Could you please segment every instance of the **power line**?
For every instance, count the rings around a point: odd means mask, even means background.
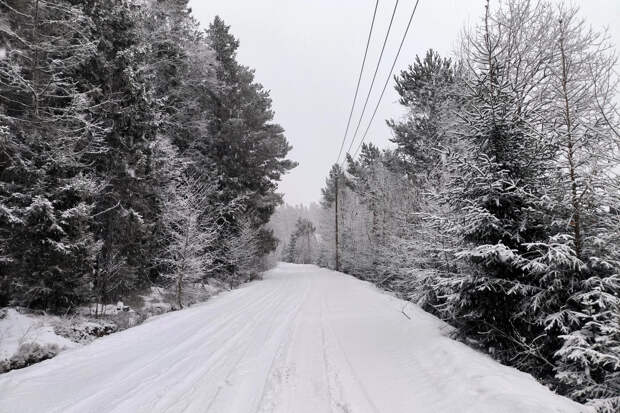
[[[365,65],[366,60],[372,33],[373,31],[379,0],[376,0],[374,11],[365,49],[365,50],[361,67],[359,74],[356,88],[351,108],[341,146],[339,151],[338,156],[336,163],[338,163],[343,150],[346,139],[350,125],[355,106],[356,101],[358,94],[362,76]]]
[[[392,65],[388,76],[384,85],[378,101],[375,107],[372,115],[367,127],[357,148],[353,156],[354,158],[359,151],[367,135],[376,114],[381,101],[391,77],[396,63],[407,35],[414,16],[418,6],[419,0],[416,0],[414,8],[410,17],[405,31],[395,58]]]
[[[369,99],[375,82],[376,78],[389,36],[394,19],[398,4],[400,0],[396,0],[396,1],[391,17],[387,32],[386,33],[379,58],[375,69],[369,90],[364,103],[363,108],[352,139],[348,149],[346,153],[349,153],[357,136]]]

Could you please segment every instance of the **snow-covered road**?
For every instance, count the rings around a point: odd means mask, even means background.
[[[265,278],[186,310],[157,317],[140,326],[100,339],[85,347],[66,351],[54,359],[0,376],[0,413],[168,412],[233,413],[275,412],[282,413],[368,413],[464,412],[481,413],[575,412],[586,411],[583,407],[552,393],[529,376],[504,366],[446,337],[444,324],[409,303],[405,308],[410,320],[401,311],[405,303],[351,277],[312,266],[282,264],[266,274]]]

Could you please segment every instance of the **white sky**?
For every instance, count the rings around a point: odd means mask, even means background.
[[[325,178],[338,153],[354,93],[375,0],[190,0],[195,15],[205,28],[216,14],[223,18],[240,42],[238,61],[256,69],[256,79],[271,91],[276,121],[285,128],[287,137],[293,148],[288,157],[299,162],[299,166],[283,178],[278,189],[285,194],[285,203],[296,204],[318,201]],[[452,51],[459,33],[465,25],[476,22],[483,12],[485,0],[421,0],[394,72],[398,72],[412,62],[417,54],[423,55],[429,47],[445,56]],[[355,127],[376,64],[395,0],[380,0],[373,36],[351,129]],[[393,60],[415,0],[401,0],[365,117],[369,119]],[[620,46],[620,0],[575,0],[588,22],[597,29],[607,27],[616,44]],[[388,146],[391,133],[384,120],[388,118],[399,118],[403,113],[391,80],[366,140],[383,147]],[[364,130],[368,121],[364,119],[360,131]]]

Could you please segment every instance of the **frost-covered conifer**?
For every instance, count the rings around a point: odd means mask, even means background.
[[[87,287],[99,245],[90,232],[90,219],[94,206],[94,198],[100,189],[99,180],[86,167],[87,157],[106,152],[101,143],[105,128],[92,109],[98,86],[81,78],[81,68],[94,55],[96,48],[92,21],[67,1],[53,2],[17,2],[12,5],[0,4],[3,15],[8,16],[7,23],[0,25],[0,36],[7,47],[5,59],[0,60],[0,78],[2,83],[0,121],[4,134],[0,184],[0,196],[3,207],[2,232],[6,246],[3,272],[11,277],[8,287],[14,300],[23,305],[56,310],[75,307],[87,298]]]

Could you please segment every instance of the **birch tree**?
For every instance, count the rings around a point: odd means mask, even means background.
[[[616,210],[620,194],[615,169],[620,161],[618,154],[620,140],[616,132],[617,124],[614,102],[617,93],[618,78],[614,70],[617,61],[614,49],[605,33],[597,32],[587,26],[574,7],[558,6],[555,36],[557,56],[552,67],[550,81],[554,95],[549,118],[552,123],[553,138],[559,147],[556,174],[555,209],[559,219],[555,223],[557,232],[574,254],[576,264],[572,266],[572,282],[568,289],[569,296],[565,304],[547,319],[548,329],[560,328],[563,347],[556,353],[560,360],[557,377],[572,388],[571,395],[581,401],[590,400],[602,409],[613,411],[620,407],[620,400],[617,396],[620,388],[620,328],[618,316],[620,308],[620,256],[617,249],[618,217]]]
[[[173,278],[176,288],[176,298],[178,307],[183,309],[183,285],[188,282],[202,280],[210,266],[215,263],[214,244],[218,237],[219,228],[213,218],[210,202],[214,186],[203,183],[198,177],[181,173],[180,177],[172,182],[168,192],[163,214],[164,236],[164,247],[161,260],[165,268],[165,276]]]

